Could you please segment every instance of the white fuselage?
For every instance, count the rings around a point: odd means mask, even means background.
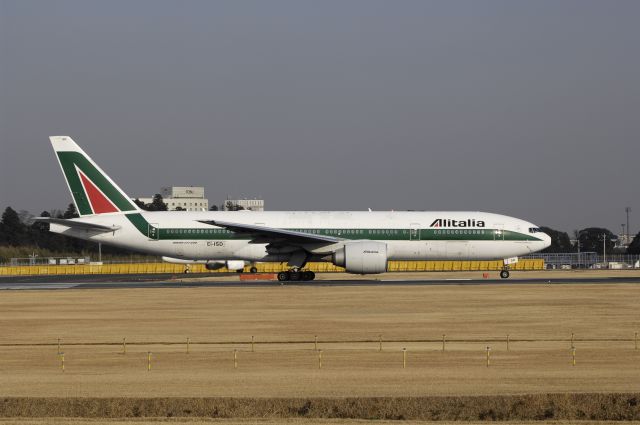
[[[223,221],[316,234],[322,234],[345,240],[374,240],[386,243],[388,260],[432,260],[441,259],[464,260],[494,260],[526,255],[543,249],[550,244],[549,236],[535,231],[538,227],[526,221],[502,215],[478,212],[279,212],[275,211],[261,212],[244,211],[226,212],[141,212],[116,213],[82,217],[81,221],[119,227],[112,232],[101,232],[68,227],[61,224],[51,224],[50,228],[53,232],[160,256],[189,260],[206,260],[286,261],[291,252],[278,251],[277,245],[251,241],[250,237],[201,222],[204,221]],[[313,261],[325,259],[341,243],[311,245],[303,247],[314,256]]]

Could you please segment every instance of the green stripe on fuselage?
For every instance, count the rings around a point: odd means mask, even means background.
[[[129,220],[136,228],[139,232],[148,237],[149,228],[149,224],[143,216],[138,213],[133,214],[127,214],[126,216]]]
[[[411,240],[434,241],[458,240],[462,241],[475,240],[482,240],[491,241],[495,240],[516,241],[540,241],[540,239],[532,235],[508,230],[465,228],[467,229],[417,229],[413,230],[405,229],[319,229],[287,228],[286,230],[293,231],[315,235],[330,236],[350,240],[366,239],[371,240],[390,240],[407,241]],[[250,240],[245,234],[237,233],[221,228],[161,228],[157,229],[150,225],[142,215],[137,213],[125,215],[143,235],[149,237],[149,230],[151,233],[154,240],[158,230],[159,240]],[[415,233],[419,230],[419,236]]]

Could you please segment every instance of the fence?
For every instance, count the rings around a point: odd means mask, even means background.
[[[608,355],[593,350],[598,349],[614,350],[620,355],[620,350],[624,350],[627,360],[635,360],[638,352],[638,331],[625,336],[593,337],[585,336],[577,338],[574,334],[545,338],[507,335],[481,338],[473,337],[447,337],[444,333],[442,337],[428,338],[383,338],[382,334],[374,338],[354,339],[327,338],[319,339],[317,335],[307,339],[257,340],[254,335],[244,340],[197,340],[187,337],[181,340],[132,341],[125,338],[119,341],[90,342],[78,341],[67,342],[58,337],[57,342],[44,342],[0,343],[0,347],[33,349],[37,347],[57,347],[60,371],[65,372],[65,352],[69,353],[75,348],[114,347],[110,352],[124,355],[147,354],[146,369],[151,372],[152,356],[152,347],[156,355],[160,352],[166,355],[179,353],[194,354],[198,351],[205,353],[217,352],[222,353],[227,352],[233,355],[233,368],[238,369],[238,352],[251,353],[261,351],[282,352],[286,351],[315,352],[318,357],[318,368],[322,369],[322,354],[324,350],[338,351],[349,350],[354,357],[371,352],[402,353],[390,365],[399,364],[402,357],[402,368],[407,368],[407,352],[450,352],[483,351],[486,355],[486,367],[491,366],[491,349],[506,352],[516,351],[524,355],[528,351],[527,344],[545,343],[543,351],[568,350],[567,363],[575,367],[577,347],[589,348],[590,356],[604,360]],[[536,355],[540,353],[541,348],[539,344],[529,347]],[[86,351],[77,353],[76,358],[87,355]],[[465,344],[469,344],[465,349],[461,346]],[[519,347],[515,351],[514,343]],[[473,360],[479,364],[483,361]]]
[[[89,264],[97,261],[89,256],[67,255],[69,256],[51,257],[32,256],[21,258],[10,258],[8,263],[0,262],[0,267],[7,266],[37,266],[64,265],[76,265]],[[104,256],[102,261],[96,260],[103,264],[123,264],[146,263],[157,263],[162,262],[162,258],[157,256],[135,255],[125,257],[119,256]]]
[[[40,265],[38,266],[59,265],[76,265],[89,264],[91,261],[90,257],[79,257],[75,256],[59,257],[45,257],[32,256],[24,258],[11,258],[9,264],[11,266],[33,266]]]
[[[605,256],[592,252],[583,252],[579,253],[558,253],[532,254],[521,258],[521,260],[536,259],[542,259],[548,269],[593,269],[606,268],[613,269],[636,268],[640,268],[640,255],[620,254],[609,254]]]
[[[0,276],[55,275],[122,274],[182,274],[185,270],[185,265],[169,263],[138,263],[53,265],[15,266],[0,266]],[[388,270],[392,272],[461,271],[486,271],[503,269],[503,261],[389,261]],[[510,267],[514,270],[544,270],[544,261],[540,259],[525,259]],[[275,273],[289,269],[286,263],[257,263],[255,267],[259,273]],[[315,272],[344,272],[344,269],[329,263],[308,263],[307,268]],[[195,264],[190,266],[190,273],[212,273],[202,264]],[[225,267],[214,271],[215,273],[230,272]],[[245,267],[245,272],[249,272],[249,267]]]

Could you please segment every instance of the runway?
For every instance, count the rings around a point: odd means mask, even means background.
[[[186,278],[173,275],[81,275],[59,276],[24,276],[0,277],[0,290],[50,290],[73,289],[180,288],[209,287],[213,288],[220,287],[254,287],[303,286],[324,287],[347,286],[417,286],[458,285],[469,286],[492,285],[579,284],[640,284],[640,276],[576,277],[566,278],[551,277],[491,279],[455,278],[429,278],[427,273],[425,278],[411,279],[394,278],[362,279],[320,280],[308,282],[281,282],[270,280],[244,281],[224,279],[236,277],[235,275],[221,274],[209,274],[205,277],[192,277]]]

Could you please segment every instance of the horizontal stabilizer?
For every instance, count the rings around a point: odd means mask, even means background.
[[[97,224],[78,220],[64,219],[55,218],[47,217],[39,217],[35,218],[35,222],[42,222],[62,225],[71,228],[82,230],[89,230],[99,232],[110,232],[118,230],[122,227],[120,226],[110,226]]]

